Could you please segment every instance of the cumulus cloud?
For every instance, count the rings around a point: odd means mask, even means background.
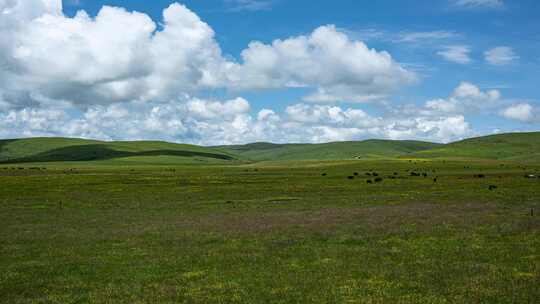
[[[62,5],[61,1],[51,0],[29,0],[25,1],[15,0],[2,0],[0,3],[0,11],[4,20],[13,19],[8,22],[13,22],[13,20],[18,20],[27,21],[40,16],[45,13],[47,14],[58,15],[62,14]]]
[[[463,45],[454,45],[450,46],[446,46],[443,50],[437,52],[437,55],[441,56],[444,59],[451,62],[462,64],[467,64],[473,61],[472,60],[469,55],[471,51],[469,46]]]
[[[249,104],[246,100],[239,98],[222,102],[195,98],[189,98],[181,102],[173,101],[161,103],[148,103],[135,101],[108,105],[94,105],[84,110],[73,106],[38,108],[13,109],[0,114],[0,137],[43,136],[66,136],[115,140],[159,138],[170,141],[200,143],[232,143],[243,137],[243,133],[250,133],[247,124],[251,119],[249,112]]]
[[[503,46],[499,46],[501,47],[496,47],[484,52],[484,56],[487,63],[498,66],[507,65],[512,63],[518,60],[520,58],[515,53],[511,47]]]
[[[312,103],[344,101],[359,102],[381,99],[416,80],[416,74],[403,68],[388,52],[374,50],[332,25],[322,26],[310,33],[267,43],[255,41],[249,44],[237,61],[223,55],[212,28],[182,4],[173,4],[164,10],[160,26],[146,15],[114,7],[103,7],[94,18],[81,10],[73,19],[63,15],[60,0],[0,0],[0,124],[0,137],[63,136],[116,140],[129,140],[158,138],[169,141],[211,145],[264,141],[281,142],[321,142],[370,138],[415,139],[447,141],[463,138],[472,132],[464,115],[470,110],[490,107],[499,101],[501,94],[497,90],[484,91],[472,84],[463,82],[448,98],[434,99],[419,107],[412,105],[373,116],[362,108]],[[223,100],[203,98],[209,90],[224,89],[236,95],[243,91],[294,88],[298,86],[310,92],[300,103],[289,105],[282,114],[266,108],[254,113],[248,100],[240,97]],[[434,39],[444,33],[429,34]],[[422,39],[417,35],[407,39]]]
[[[176,101],[153,103],[136,101],[103,105],[93,105],[84,110],[69,104],[47,107],[12,109],[0,112],[0,138],[43,136],[63,136],[113,140],[135,140],[157,138],[169,141],[208,145],[237,144],[260,141],[283,142],[324,142],[372,138],[417,139],[437,141],[448,141],[462,138],[470,133],[469,126],[462,115],[451,114],[431,115],[394,115],[374,116],[358,108],[345,108],[337,106],[310,104],[301,103],[288,106],[282,114],[269,109],[263,109],[256,113],[252,113],[250,103],[242,98],[221,101],[187,97],[182,102]]]
[[[319,142],[353,140],[365,138],[415,139],[448,142],[471,134],[470,126],[463,115],[445,114],[437,115],[425,115],[419,112],[409,115],[399,111],[382,116],[373,116],[360,109],[344,108],[335,106],[304,104],[297,104],[287,108],[285,120],[290,124],[297,124],[298,129],[308,133],[305,137],[310,138],[312,142]]]
[[[501,96],[500,91],[496,90],[481,91],[479,87],[471,83],[467,82],[463,82],[453,91],[453,97],[463,100],[470,100],[477,101],[490,102],[498,100]]]
[[[456,87],[451,95],[447,99],[440,98],[427,101],[424,106],[420,111],[425,115],[445,113],[457,113],[462,114],[469,113],[472,111],[477,111],[489,109],[499,106],[501,95],[500,91],[496,90],[489,90],[483,91],[477,86],[468,82],[462,82]]]
[[[499,113],[503,116],[508,119],[516,120],[522,122],[530,123],[535,122],[540,122],[540,109],[535,107],[528,103],[519,103],[506,108]]]
[[[361,109],[342,109],[342,107],[321,105],[296,104],[286,108],[285,112],[289,121],[293,122],[297,122],[305,124],[312,124],[353,127],[364,128],[376,128],[382,126],[382,120],[379,118],[373,118]]]
[[[414,82],[416,78],[415,74],[406,70],[393,60],[388,52],[380,52],[369,48],[363,42],[351,40],[346,34],[329,25],[320,27],[307,36],[300,36],[282,40],[276,40],[269,44],[258,42],[252,42],[241,54],[243,61],[242,65],[235,66],[229,78],[235,88],[242,89],[257,89],[291,87],[314,87],[318,90],[306,99],[307,101],[322,102],[348,101],[353,102],[361,102],[383,97],[400,87]]]
[[[8,80],[4,89],[18,92],[16,102],[23,104],[28,103],[27,92],[37,92],[50,98],[63,99],[84,105],[105,104],[117,101],[167,99],[182,93],[215,86],[219,82],[215,78],[224,62],[219,47],[215,41],[213,30],[196,15],[181,4],[173,4],[163,12],[163,28],[156,32],[156,25],[147,15],[119,8],[104,6],[94,19],[81,10],[74,18],[67,18],[56,10],[61,7],[61,1],[41,0],[47,3],[39,15],[36,7],[29,9],[22,5],[23,1],[15,1],[16,5],[3,11],[9,17],[2,28],[2,34],[8,33],[10,38],[0,38],[3,52],[1,60],[8,69],[0,77]],[[28,11],[33,12],[27,19]]]
[[[453,116],[429,117],[431,116],[424,117],[422,116],[414,118],[397,120],[389,125],[385,130],[387,137],[393,139],[409,139],[413,138],[427,140],[437,139],[437,141],[445,142],[449,142],[453,140],[461,139],[471,134],[470,126],[463,115],[455,115]]]
[[[233,91],[288,88],[301,86],[312,88],[315,93],[307,99],[315,101],[362,101],[379,98],[415,80],[415,74],[402,68],[388,53],[369,49],[363,42],[351,40],[348,36],[331,25],[318,28],[309,35],[274,41],[271,45],[253,41],[241,54],[242,62],[236,62],[223,55],[212,28],[186,7],[175,2],[164,10],[162,26],[158,27],[148,15],[105,5],[94,18],[80,10],[73,19],[63,15],[61,0],[6,0],[1,3],[0,38],[0,62],[5,68],[0,73],[3,89],[9,91],[6,100],[23,107],[36,102],[29,97],[29,92],[38,93],[49,98],[69,101],[84,106],[134,100],[149,101],[164,101],[186,94],[193,95],[202,91],[223,88]],[[256,5],[259,1],[236,1],[245,6]]]
[[[24,86],[20,89],[37,90],[53,98],[65,98],[82,103],[116,100],[135,97],[129,87],[133,83],[129,81],[148,74],[150,67],[144,64],[148,54],[142,49],[136,49],[134,45],[147,43],[156,26],[146,15],[129,13],[124,10],[105,6],[93,21],[85,12],[80,12],[72,19],[57,15],[45,15],[32,21],[21,29],[16,38],[17,42],[12,49],[12,70],[18,71],[16,77]]]

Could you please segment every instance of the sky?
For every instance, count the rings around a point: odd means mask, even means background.
[[[506,132],[540,131],[540,17],[540,2],[535,0],[391,0],[369,1],[335,0],[331,1],[283,0],[195,0],[176,2],[169,0],[0,0],[0,138],[57,136],[112,140],[157,140],[206,145],[239,144],[253,142],[324,142],[368,139],[372,138],[448,142],[470,137]]]

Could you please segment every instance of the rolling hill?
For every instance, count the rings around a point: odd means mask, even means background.
[[[468,139],[452,143],[428,150],[421,151],[411,154],[412,157],[429,158],[467,158],[490,159],[507,160],[530,161],[540,161],[540,132],[533,132],[529,133],[513,133],[493,135]]]
[[[235,156],[221,150],[192,145],[178,144],[156,141],[116,142],[109,142],[90,140],[62,138],[31,138],[27,139],[0,140],[0,163],[48,162],[73,161],[104,161],[111,160],[135,163],[167,163],[214,162],[223,162],[235,160]]]
[[[347,142],[338,142],[319,144],[282,144],[258,143],[236,146],[222,146],[218,148],[233,154],[238,155],[246,159],[257,161],[268,160],[334,160],[395,157],[419,151],[436,148],[441,144],[417,141],[365,140],[367,141]]]
[[[350,142],[338,142],[319,144],[288,144],[256,143],[241,145],[208,147],[153,141],[111,142],[91,140],[62,138],[37,138],[0,140],[0,163],[56,162],[73,161],[84,161],[133,164],[150,164],[223,163],[255,161],[308,160],[336,160],[359,159],[394,158],[467,158],[530,161],[540,161],[540,132],[534,133],[515,133],[494,135],[469,139],[444,145],[435,143],[415,141],[370,140]]]

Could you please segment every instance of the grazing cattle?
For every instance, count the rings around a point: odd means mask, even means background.
[[[327,173],[323,173],[320,175],[324,176],[327,176]]]
[[[366,181],[368,184],[372,184],[374,182],[372,180],[368,180]]]
[[[354,176],[348,176],[348,179],[352,180],[353,178],[354,180]]]
[[[498,187],[494,185],[490,185],[489,188],[490,191],[497,189]]]
[[[376,177],[374,181],[377,182],[381,182],[384,180],[380,177],[377,177],[377,179]]]

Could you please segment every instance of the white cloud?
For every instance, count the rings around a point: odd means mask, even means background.
[[[527,103],[519,103],[521,104],[516,104],[506,108],[499,113],[505,118],[524,122],[540,122],[540,109],[536,108],[531,105]]]
[[[248,114],[250,110],[250,105],[248,101],[242,98],[237,98],[235,99],[224,102],[212,101],[208,101],[200,99],[192,99],[186,103],[186,107],[187,111],[191,114],[191,117],[206,119],[220,119],[233,117],[240,113],[244,114]]]
[[[499,106],[501,94],[498,90],[489,90],[483,91],[477,86],[468,82],[461,82],[458,87],[456,87],[451,95],[445,99],[440,98],[427,101],[419,111],[424,115],[439,115],[442,113],[464,114],[477,111],[484,111]]]
[[[455,140],[461,139],[471,134],[471,130],[469,125],[464,116],[460,115],[455,116],[441,117],[421,117],[399,120],[391,124],[385,131],[388,138],[399,140],[415,138],[426,140],[431,140],[435,137],[438,141],[445,142],[449,142]]]
[[[342,126],[364,128],[369,128],[380,127],[382,122],[381,119],[370,117],[367,113],[360,109],[343,109],[340,107],[335,106],[319,105],[296,104],[286,108],[285,112],[289,120],[293,122],[298,122],[306,124],[318,124],[338,126]]]
[[[440,139],[444,142],[448,142],[456,138],[463,138],[463,136],[470,134],[471,131],[469,125],[465,120],[465,116],[459,115],[458,116],[454,116],[442,118],[438,120],[433,121],[421,119],[419,122],[419,128],[427,132],[434,132],[435,137]]]
[[[183,93],[216,86],[218,80],[214,78],[225,64],[211,28],[185,7],[175,3],[164,11],[163,29],[155,33],[156,25],[146,14],[127,11],[121,8],[103,7],[95,18],[91,18],[82,10],[72,19],[57,13],[51,14],[46,10],[28,20],[21,19],[15,10],[9,13],[11,20],[3,33],[9,33],[8,38],[0,38],[4,53],[0,60],[5,61],[8,68],[0,77],[8,79],[5,89],[20,93],[18,103],[26,103],[25,92],[37,92],[50,98],[70,100],[75,103],[89,105],[133,100],[168,99]]]
[[[53,98],[69,97],[75,99],[72,90],[83,91],[85,95],[80,102],[85,102],[89,99],[96,100],[116,100],[133,97],[131,80],[148,74],[151,68],[145,59],[149,55],[144,48],[138,48],[134,46],[148,43],[151,34],[155,29],[154,23],[145,15],[127,12],[121,9],[104,7],[94,21],[81,11],[74,19],[58,16],[46,15],[32,21],[21,29],[17,37],[17,42],[12,50],[13,62],[12,68],[23,71],[18,77],[29,89],[36,89]]]
[[[305,100],[319,102],[345,101],[360,102],[380,98],[389,94],[398,88],[416,81],[416,77],[413,73],[406,70],[393,60],[389,53],[369,49],[362,41],[354,41],[331,25],[318,28],[308,36],[293,37],[285,40],[276,40],[270,45],[259,42],[252,42],[247,49],[242,52],[243,64],[235,67],[235,73],[229,75],[234,87],[241,89],[262,89],[270,87],[316,87],[317,91]]]
[[[444,99],[433,99],[435,100],[430,100],[425,103],[425,107],[427,111],[432,111],[438,113],[454,113],[459,112],[461,107],[460,106],[458,101],[453,99],[448,100]]]
[[[222,72],[229,64],[222,56],[220,48],[214,38],[214,31],[195,14],[185,7],[178,4],[172,4],[164,13],[165,27],[163,31],[156,33],[150,47],[155,68],[150,78],[150,86],[154,91],[152,95],[158,98],[162,91],[168,92],[168,97],[172,97],[180,92],[186,91],[190,92],[206,88],[218,87],[222,85]]]
[[[467,8],[501,8],[505,5],[504,4],[503,0],[452,0],[453,4],[457,6]]]
[[[453,45],[451,46],[447,46],[441,51],[437,52],[437,54],[446,60],[449,61],[461,64],[469,64],[472,60],[469,55],[471,51],[469,46],[463,45]]]
[[[516,55],[511,47],[503,46],[499,46],[501,47],[496,47],[485,52],[484,51],[484,55],[485,59],[489,64],[499,66],[511,64],[519,59],[519,56]]]
[[[249,104],[246,100],[239,98],[222,102],[211,100],[204,100],[193,98],[189,98],[181,102],[174,101],[163,103],[130,102],[107,105],[94,105],[83,111],[75,107],[59,108],[34,108],[14,109],[0,114],[0,137],[53,136],[65,136],[103,139],[132,140],[155,138],[172,141],[199,143],[231,143],[243,140],[250,132],[249,124],[252,118],[249,114]]]
[[[73,19],[61,14],[61,0],[9,0],[1,3],[2,18],[0,22],[0,63],[8,69],[0,71],[2,89],[10,92],[6,101],[25,107],[36,102],[28,97],[30,91],[52,99],[66,100],[84,106],[134,100],[153,101],[166,101],[186,94],[195,95],[201,91],[224,88],[232,91],[288,88],[302,86],[311,88],[316,92],[306,99],[314,101],[363,101],[380,98],[415,80],[415,75],[401,67],[388,53],[369,49],[363,42],[353,40],[333,26],[322,26],[309,35],[274,41],[271,45],[253,41],[242,53],[242,62],[235,62],[223,56],[212,28],[186,7],[174,3],[163,11],[163,26],[156,31],[158,25],[145,14],[129,12],[122,8],[104,6],[94,19],[81,10]],[[255,5],[261,1],[240,1],[244,5]]]
[[[481,91],[479,87],[471,83],[467,82],[461,82],[459,86],[455,89],[453,93],[453,97],[458,98],[464,100],[469,100],[491,102],[497,100],[502,96],[498,90],[489,90],[485,92]]]
[[[448,141],[462,138],[470,133],[469,126],[462,115],[425,115],[421,114],[403,116],[397,115],[373,116],[359,108],[344,108],[337,106],[306,104],[293,104],[280,114],[268,109],[263,109],[252,115],[249,102],[243,98],[221,101],[187,97],[184,101],[153,103],[136,101],[103,105],[94,105],[84,110],[68,105],[57,107],[11,109],[0,113],[0,138],[39,136],[63,136],[113,140],[161,139],[169,141],[208,145],[237,144],[260,141],[283,142],[323,142],[372,138],[415,139],[438,141]]]
[[[311,142],[361,138],[367,135],[386,137],[382,117],[372,117],[360,109],[301,104],[290,106],[281,115],[268,108],[252,115],[249,102],[242,98],[223,101],[191,97],[208,90],[224,88],[233,91],[304,87],[314,91],[304,99],[312,101],[364,101],[383,97],[416,79],[415,74],[401,67],[387,52],[374,50],[331,25],[319,27],[310,34],[274,41],[270,44],[252,42],[241,54],[241,62],[236,62],[223,55],[211,27],[183,5],[173,4],[163,11],[163,24],[159,27],[147,15],[115,7],[104,6],[94,18],[81,11],[72,19],[63,15],[61,0],[9,0],[0,2],[0,63],[5,69],[0,70],[0,137],[65,136],[105,139],[145,139],[152,138],[200,144],[219,144],[242,143],[263,140],[282,142],[292,141]],[[264,1],[235,1],[246,9],[254,9]]]
[[[28,0],[24,1],[16,0],[2,0],[0,3],[0,11],[2,15],[2,19],[6,20],[11,19],[9,22],[13,22],[13,19],[23,20],[27,21],[40,16],[45,13],[47,14],[58,15],[62,14],[62,5],[60,1],[54,0]]]
[[[302,102],[362,102],[383,98],[417,79],[416,75],[404,68],[386,52],[374,50],[332,25],[319,27],[311,33],[269,43],[253,42],[242,52],[239,62],[223,55],[212,28],[184,6],[175,3],[163,11],[163,24],[159,27],[147,15],[106,6],[94,18],[81,11],[72,19],[61,14],[61,2],[57,0],[0,0],[0,65],[5,68],[0,71],[0,137],[59,136],[128,140],[157,138],[170,141],[200,144],[227,144],[260,141],[287,142],[318,142],[372,138],[417,139],[443,141],[458,139],[471,133],[464,115],[468,111],[492,106],[501,98],[498,90],[483,91],[473,84],[463,82],[449,98],[429,100],[423,107],[397,108],[376,117],[359,108],[303,103],[289,105],[282,114],[267,108],[253,114],[249,101],[240,97],[228,100],[210,100],[197,96],[208,96],[208,90],[223,89],[233,92],[302,87],[310,92]],[[446,32],[431,32],[401,37],[409,41],[444,38]]]

